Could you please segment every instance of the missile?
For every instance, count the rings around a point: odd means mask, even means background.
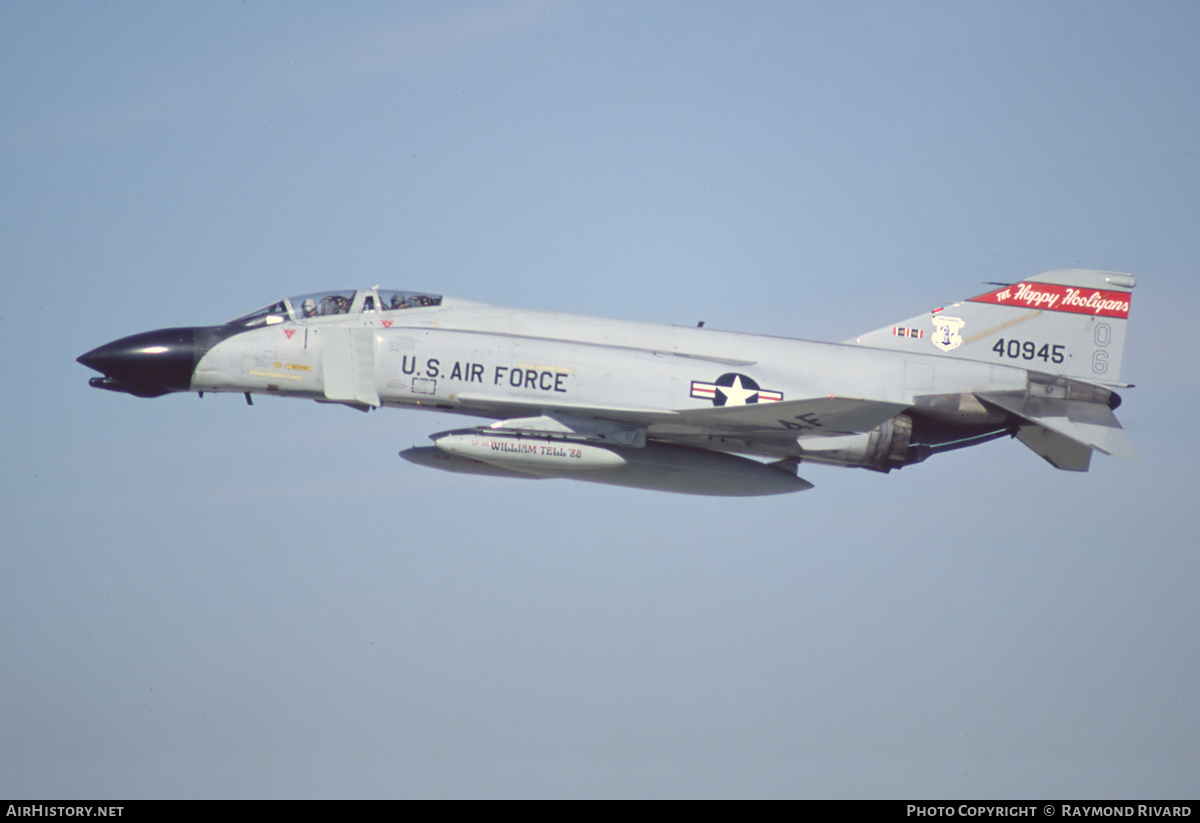
[[[715,496],[753,496],[778,494],[812,489],[812,485],[786,468],[728,454],[668,444],[649,443],[641,449],[560,439],[496,434],[471,430],[433,434],[435,448],[411,448],[399,454],[411,462],[448,471],[506,477],[561,478],[646,489]]]

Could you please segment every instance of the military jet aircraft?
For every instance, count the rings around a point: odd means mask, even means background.
[[[230,392],[304,398],[366,410],[382,407],[432,409],[495,421],[431,435],[433,446],[409,448],[399,454],[413,463],[454,472],[527,479],[563,478],[683,493],[738,496],[773,494],[812,488],[796,471],[803,461],[889,472],[937,454],[1011,435],[1060,470],[1087,471],[1093,451],[1128,458],[1136,451],[1115,417],[1121,361],[1134,277],[1127,274],[1075,269],[1046,272],[835,344],[505,308],[432,294],[375,288],[315,293],[284,299],[219,326],[162,329],[119,339],[82,355],[77,361],[101,373],[89,385],[145,398],[176,392]]]

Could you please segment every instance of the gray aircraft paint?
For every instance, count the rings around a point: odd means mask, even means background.
[[[168,330],[116,341],[79,358],[106,375],[93,385],[146,396],[181,390],[273,394],[360,407],[427,408],[493,419],[492,425],[434,435],[435,447],[451,459],[440,460],[425,448],[402,453],[413,463],[459,472],[506,476],[560,477],[699,494],[769,494],[810,488],[795,472],[803,461],[888,470],[923,460],[932,453],[1010,434],[1059,469],[1085,471],[1093,450],[1128,458],[1136,452],[1113,414],[1133,280],[1131,275],[1077,269],[1044,273],[838,344],[505,308],[459,299],[374,288],[290,299],[213,329],[179,330],[195,337],[195,369],[170,383],[142,379],[137,375],[164,372],[156,356],[186,364],[188,336]]]

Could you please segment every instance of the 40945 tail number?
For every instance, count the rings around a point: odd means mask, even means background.
[[[1000,357],[1030,361],[1038,359],[1048,363],[1062,364],[1065,359],[1065,346],[1060,344],[1039,343],[1032,341],[1000,338],[991,349]]]

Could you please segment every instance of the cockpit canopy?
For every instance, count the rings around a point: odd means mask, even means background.
[[[439,295],[415,292],[373,289],[360,290],[315,292],[285,299],[230,321],[228,325],[235,325],[249,328],[305,319],[370,312],[389,312],[412,308],[440,306],[443,298]]]

